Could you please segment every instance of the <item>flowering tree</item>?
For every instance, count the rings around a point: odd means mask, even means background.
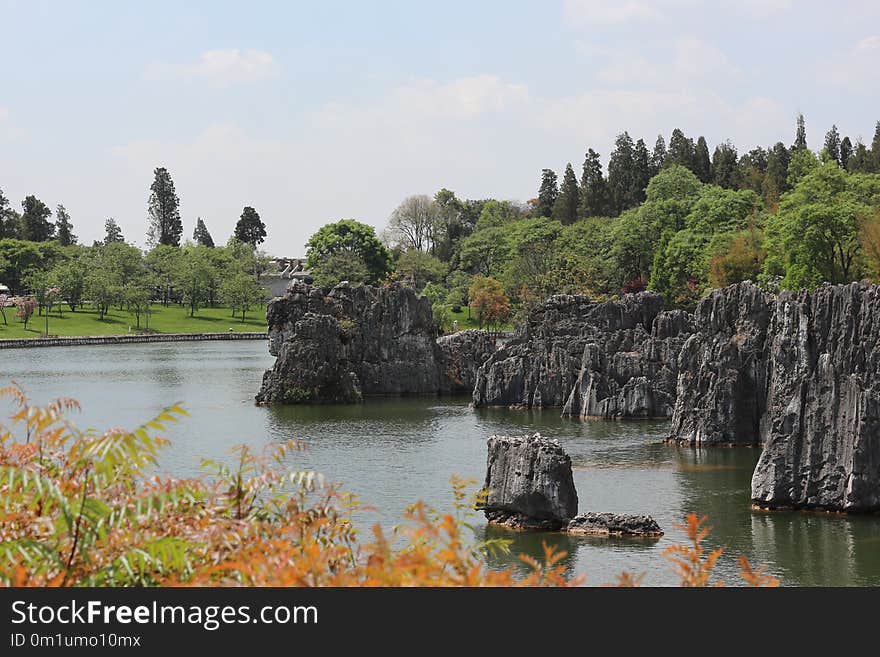
[[[479,275],[474,278],[469,290],[470,305],[476,312],[481,329],[484,325],[497,328],[502,322],[510,316],[510,301],[500,282],[495,279]]]
[[[34,297],[18,297],[14,300],[17,310],[17,316],[24,324],[25,329],[27,329],[27,324],[39,304]]]
[[[0,294],[0,315],[2,315],[4,325],[8,325],[7,318],[5,312],[6,306],[9,301],[9,295],[5,294]]]

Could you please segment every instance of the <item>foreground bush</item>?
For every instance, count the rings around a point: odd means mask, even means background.
[[[405,526],[388,535],[375,526],[371,541],[361,540],[350,519],[358,501],[325,485],[315,472],[290,472],[281,466],[282,456],[300,446],[291,440],[264,459],[245,447],[238,448],[235,468],[211,461],[204,462],[205,477],[178,480],[147,474],[166,440],[158,435],[186,413],[175,405],[134,431],[81,432],[64,418],[67,412],[80,409],[75,400],[62,399],[43,407],[31,406],[20,387],[0,388],[0,397],[11,399],[15,406],[8,428],[0,428],[0,582],[16,586],[154,586],[181,585],[222,586],[568,586],[582,583],[565,577],[561,554],[547,547],[544,562],[521,556],[531,568],[527,577],[516,577],[513,568],[496,572],[483,566],[484,551],[507,548],[503,540],[473,545],[465,518],[474,504],[465,493],[467,482],[453,479],[454,510],[440,515],[419,502],[410,509]],[[721,551],[704,552],[702,541],[708,532],[703,520],[690,515],[686,526],[692,545],[668,548],[684,586],[710,585],[711,571]],[[750,568],[743,558],[741,576],[751,585],[776,585],[776,580]],[[618,585],[637,585],[641,578],[627,573],[620,576]]]

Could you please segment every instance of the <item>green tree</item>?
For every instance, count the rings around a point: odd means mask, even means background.
[[[118,224],[112,216],[105,221],[105,237],[103,241],[104,244],[117,243],[123,243],[125,239]]]
[[[18,238],[18,223],[16,215],[12,209],[9,201],[4,195],[2,189],[0,189],[0,239],[7,238]]]
[[[391,270],[391,257],[389,251],[376,236],[373,227],[351,219],[343,219],[337,222],[325,225],[309,238],[306,245],[307,266],[313,270],[334,253],[348,253],[361,260],[365,266],[368,274],[365,283],[374,284],[384,279]]]
[[[63,204],[58,204],[56,211],[56,220],[55,224],[58,242],[62,246],[69,246],[77,243],[77,237],[73,232],[73,226],[69,214]]]
[[[85,292],[85,286],[88,269],[88,265],[84,258],[74,258],[56,266],[52,271],[53,277],[60,290],[61,297],[65,300],[71,311],[75,312],[82,302]]]
[[[645,190],[651,178],[650,155],[643,139],[638,139],[633,150],[633,187],[631,193],[632,197],[637,204],[645,201]]]
[[[695,149],[694,160],[694,172],[702,183],[708,183],[712,178],[712,167],[707,143],[705,137],[700,136],[697,141]]]
[[[840,146],[840,154],[839,163],[842,168],[849,169],[849,161],[853,154],[853,146],[849,137],[845,136],[842,140]]]
[[[118,302],[122,295],[122,289],[114,283],[110,274],[102,268],[93,268],[86,277],[85,286],[86,295],[92,306],[98,312],[99,320],[103,320],[106,316],[111,305]]]
[[[807,149],[807,145],[805,125],[805,120],[803,114],[799,113],[796,120],[796,135],[794,143],[791,149],[793,151],[803,150]]]
[[[145,263],[161,293],[163,307],[167,305],[174,298],[177,272],[180,266],[182,255],[179,248],[167,245],[157,245],[146,254]]]
[[[535,210],[536,216],[551,217],[553,213],[553,209],[559,194],[559,190],[557,184],[557,175],[552,169],[542,169],[542,174],[537,203]]]
[[[311,270],[311,275],[315,285],[324,289],[330,289],[342,282],[346,281],[354,285],[375,283],[374,277],[365,261],[358,253],[349,251],[336,251],[319,260]]]
[[[510,302],[500,281],[489,277],[475,276],[469,290],[469,299],[470,305],[476,312],[480,328],[488,326],[497,330],[500,324],[510,316]]]
[[[737,152],[735,147],[729,142],[724,142],[716,147],[713,155],[712,166],[712,179],[714,184],[729,189],[733,189],[736,187],[737,169]]]
[[[398,280],[410,281],[415,289],[423,289],[426,284],[439,282],[446,275],[446,267],[437,257],[418,249],[412,248],[399,255],[395,264],[395,270],[398,275]]]
[[[806,148],[796,150],[793,152],[788,168],[788,174],[786,183],[789,189],[796,187],[803,177],[820,166],[819,160],[813,152]]]
[[[578,216],[579,194],[578,183],[571,164],[567,163],[557,199],[554,203],[551,216],[557,220],[564,224],[572,224],[577,220]]]
[[[870,151],[870,166],[869,171],[872,173],[880,173],[880,121],[877,121],[875,128],[875,132],[872,141],[872,145]]]
[[[215,246],[213,239],[201,217],[198,217],[193,234],[193,239],[196,244],[209,248],[214,248]]]
[[[259,244],[263,243],[267,234],[265,224],[261,221],[260,216],[253,207],[245,206],[243,211],[235,227],[234,234],[235,238],[241,242],[250,245],[254,248]]]
[[[204,251],[205,247],[191,247],[183,250],[175,278],[177,288],[182,294],[183,300],[189,307],[189,313],[191,318],[199,308],[207,303],[210,297],[210,290],[216,275],[207,256]]]
[[[246,319],[246,314],[251,308],[259,307],[264,303],[266,296],[266,290],[250,275],[243,273],[237,273],[225,279],[221,287],[221,294],[225,302],[232,310],[234,318],[236,311],[241,313],[241,322],[244,323]]]
[[[135,315],[137,329],[141,329],[141,318],[145,315],[148,324],[151,308],[151,292],[148,285],[136,284],[125,286],[122,293],[124,302],[129,312]]]
[[[870,173],[872,169],[871,158],[871,153],[860,139],[855,146],[852,154],[849,159],[847,169],[852,173]]]
[[[662,135],[658,135],[651,157],[651,177],[657,175],[664,166],[667,158],[667,151],[665,141]]]
[[[695,146],[693,140],[686,137],[682,130],[676,128],[672,132],[666,161],[668,165],[676,164],[684,167],[692,171],[695,171]]]
[[[412,249],[433,253],[438,235],[441,231],[439,207],[428,195],[413,195],[403,200],[397,208],[393,211],[388,223],[387,234],[394,245],[406,250]]]
[[[608,212],[607,201],[607,189],[599,154],[592,149],[588,149],[583,166],[580,195],[579,199],[580,205],[578,215],[582,217],[604,216]]]
[[[150,188],[150,195],[148,205],[149,227],[148,225],[147,241],[149,245],[154,246],[158,245],[179,246],[183,228],[179,210],[179,201],[171,175],[165,167],[159,167],[154,170],[154,180]]]
[[[23,233],[23,239],[35,242],[43,242],[54,238],[55,227],[48,219],[52,214],[51,209],[33,195],[28,195],[22,203],[23,212],[21,218]]]
[[[509,257],[510,251],[507,231],[501,227],[491,227],[475,232],[463,241],[461,254],[462,264],[470,270],[478,272],[487,276],[500,275]]]
[[[825,134],[824,148],[827,152],[830,158],[834,160],[839,166],[843,166],[841,160],[841,140],[839,132],[836,125],[832,125],[832,128]]]
[[[608,169],[608,183],[611,213],[616,216],[626,209],[637,205],[637,197],[634,193],[638,183],[636,178],[634,156],[634,145],[629,133],[625,132],[617,136],[614,148],[610,155]]]
[[[762,189],[765,201],[769,207],[775,207],[781,195],[789,189],[787,181],[790,158],[789,151],[782,142],[777,142],[767,154],[767,167]]]

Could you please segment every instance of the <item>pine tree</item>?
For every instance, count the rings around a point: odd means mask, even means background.
[[[17,220],[8,200],[0,188],[0,239],[5,238],[13,238],[17,237],[18,228],[17,224]]]
[[[23,210],[21,219],[22,225],[22,238],[29,241],[40,242],[48,241],[54,237],[55,227],[48,219],[52,214],[51,210],[41,201],[32,195],[28,195],[22,203]]]
[[[737,152],[734,146],[728,141],[717,146],[713,154],[712,167],[712,177],[713,183],[724,188],[732,189],[736,188],[737,159]]]
[[[840,150],[841,142],[839,132],[835,124],[826,134],[824,144],[824,148],[832,159],[841,167],[841,157]]]
[[[778,202],[781,195],[788,190],[787,182],[790,153],[782,142],[777,142],[767,154],[767,167],[762,189],[763,196],[768,206],[775,206]]]
[[[807,147],[805,124],[805,120],[803,114],[799,113],[796,120],[796,134],[795,141],[792,147],[791,151],[806,149]]]
[[[697,141],[695,150],[694,165],[694,172],[701,182],[708,183],[711,179],[711,165],[710,156],[707,143],[704,137],[700,136]]]
[[[558,196],[554,204],[552,217],[557,220],[566,225],[571,224],[577,221],[577,217],[579,201],[579,196],[578,183],[571,164],[569,162],[565,169],[562,182]]]
[[[633,156],[634,166],[634,174],[633,187],[630,195],[636,204],[642,203],[645,199],[645,190],[651,178],[650,161],[650,155],[643,139],[638,139],[635,145]]]
[[[692,139],[687,138],[681,129],[674,129],[670,139],[667,160],[670,164],[677,164],[685,167],[695,172],[695,146]]]
[[[234,234],[235,238],[241,242],[249,244],[254,248],[265,240],[266,234],[266,228],[259,215],[253,207],[245,206],[239,220],[236,225]]]
[[[853,152],[853,146],[849,137],[845,136],[841,142],[840,147],[840,158],[839,162],[841,167],[848,170],[849,164],[849,160],[851,159]]]
[[[599,154],[592,149],[588,149],[583,166],[581,182],[579,215],[581,218],[606,215],[608,211],[607,202],[607,188],[603,173]]]
[[[179,212],[179,200],[171,176],[165,167],[159,167],[154,170],[154,180],[152,184],[148,207],[149,225],[147,236],[149,244],[179,246],[183,228]]]
[[[557,175],[552,169],[542,169],[542,174],[538,197],[538,202],[535,210],[537,215],[541,217],[551,217],[553,212],[554,205],[559,194],[557,183]]]
[[[662,135],[658,135],[652,154],[650,164],[652,177],[658,173],[663,167],[667,158],[667,153],[665,141]]]
[[[618,215],[624,210],[635,205],[631,196],[634,185],[634,158],[633,151],[634,147],[631,137],[625,132],[617,136],[615,143],[615,147],[610,156],[608,168],[608,183],[610,202],[610,208],[613,215]]]
[[[867,173],[871,171],[871,154],[869,150],[861,140],[857,140],[853,153],[848,162],[848,170],[852,173]]]
[[[193,234],[193,239],[197,244],[211,248],[215,246],[214,242],[201,217],[198,217],[196,225]]]
[[[872,173],[880,173],[880,120],[876,124],[875,131],[870,151],[870,167],[869,171]]]
[[[120,228],[115,219],[111,217],[105,221],[105,237],[103,242],[104,244],[119,243],[124,243],[125,240]]]
[[[68,213],[63,204],[58,204],[56,212],[56,238],[61,246],[69,246],[77,243],[77,236],[72,232],[73,226]]]

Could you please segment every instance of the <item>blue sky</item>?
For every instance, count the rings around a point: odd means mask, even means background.
[[[880,113],[880,3],[873,0],[830,3],[805,0],[575,0],[532,2],[103,2],[0,0],[0,188],[17,207],[24,195],[35,194],[53,207],[64,202],[84,243],[102,237],[104,219],[115,216],[128,240],[144,242],[148,190],[154,166],[167,166],[176,182],[187,237],[201,215],[216,240],[225,243],[244,204],[257,207],[268,227],[267,251],[277,255],[301,255],[306,238],[325,222],[349,216],[382,228],[394,207],[407,195],[449,187],[462,197],[525,200],[536,194],[541,167],[562,170],[570,160],[578,172],[588,146],[606,156],[615,135],[625,129],[652,145],[657,135],[681,126],[689,136],[706,135],[710,146],[730,138],[742,152],[754,146],[793,140],[795,114],[806,114],[809,143],[816,148],[833,122],[843,133],[869,142]]]

